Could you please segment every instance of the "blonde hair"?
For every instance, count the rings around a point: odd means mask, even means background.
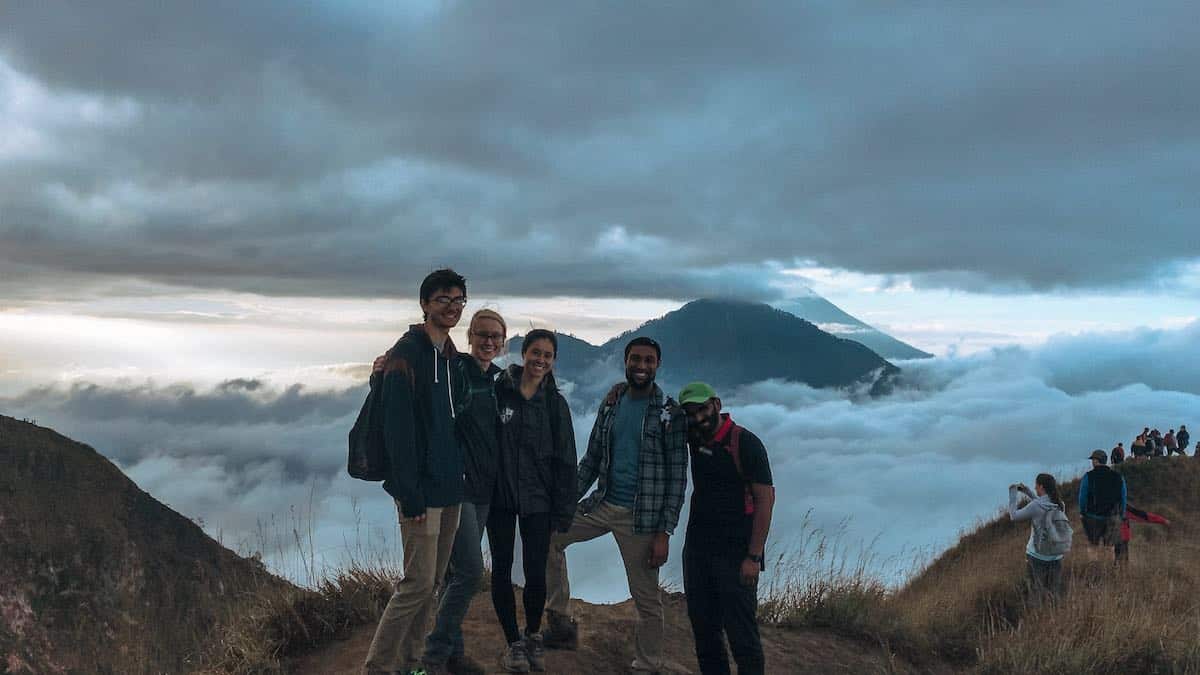
[[[471,335],[474,334],[477,322],[481,319],[490,319],[498,322],[501,326],[505,338],[507,338],[507,326],[505,321],[499,313],[493,310],[484,308],[476,311],[471,318],[468,328],[468,343],[471,343]]]

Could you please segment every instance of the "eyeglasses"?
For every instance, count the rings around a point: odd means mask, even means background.
[[[499,344],[503,342],[505,336],[501,333],[494,333],[474,332],[473,335],[478,338],[480,342],[491,342],[495,344]]]
[[[444,296],[439,296],[432,298],[432,302],[442,307],[446,307],[452,304],[460,308],[465,307],[467,303],[467,297],[465,295],[456,297]]]

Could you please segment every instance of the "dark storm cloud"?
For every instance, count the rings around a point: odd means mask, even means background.
[[[0,263],[50,270],[50,277],[24,272],[0,284],[61,291],[55,273],[68,271],[90,282],[120,277],[275,294],[372,295],[411,285],[435,265],[454,264],[496,294],[687,297],[735,292],[769,298],[771,272],[797,259],[873,273],[913,275],[918,285],[1000,291],[1155,284],[1181,262],[1200,258],[1196,229],[1200,214],[1199,15],[1194,3],[1163,3],[1150,14],[1135,6],[883,7],[742,3],[703,10],[678,4],[545,3],[539,7],[457,3],[354,10],[334,3],[297,10],[292,3],[74,4],[6,3],[0,34],[0,103],[18,106],[17,85],[38,87],[60,114],[13,116],[26,131],[47,140],[44,148],[0,156]]]

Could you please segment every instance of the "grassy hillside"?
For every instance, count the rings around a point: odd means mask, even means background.
[[[1130,503],[1171,519],[1171,527],[1134,524],[1129,563],[1115,567],[1109,550],[1090,561],[1075,505],[1078,481],[1067,483],[1062,491],[1076,532],[1073,550],[1064,561],[1065,594],[1056,603],[1036,608],[1027,605],[1023,588],[1025,576],[1024,548],[1029,532],[1029,523],[1014,524],[1004,514],[965,536],[898,591],[887,592],[860,573],[828,578],[806,601],[786,603],[793,615],[780,614],[780,620],[803,624],[819,623],[839,631],[877,640],[916,662],[988,673],[1200,673],[1200,461],[1189,457],[1121,465],[1128,482]],[[1005,486],[997,486],[996,501],[1003,499]]]
[[[8,674],[190,672],[211,644],[212,631],[245,599],[266,589],[281,590],[291,586],[267,574],[258,563],[241,558],[206,535],[199,526],[144,493],[114,465],[91,448],[36,425],[0,416],[0,664]]]

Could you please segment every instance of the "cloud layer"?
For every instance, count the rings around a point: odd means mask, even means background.
[[[724,395],[727,410],[765,440],[780,493],[771,545],[780,553],[799,545],[805,522],[832,533],[849,518],[844,544],[872,542],[884,563],[876,571],[898,581],[901,571],[894,562],[933,554],[951,543],[958,532],[997,512],[1008,484],[1048,470],[1065,479],[1086,469],[1089,451],[1128,441],[1144,426],[1200,428],[1200,368],[1193,357],[1200,340],[1200,321],[1179,329],[1060,337],[1038,349],[1006,348],[960,358],[943,358],[905,363],[906,385],[891,396],[873,401],[851,401],[839,393],[769,380]],[[344,471],[345,438],[364,392],[361,386],[314,390],[298,385],[281,389],[257,380],[233,380],[205,390],[184,384],[37,388],[0,402],[4,414],[29,417],[93,446],[120,464],[139,485],[243,551],[262,550],[279,569],[303,581],[311,568],[297,550],[315,553],[318,566],[336,567],[350,555],[395,555],[395,511],[378,486],[350,479]],[[594,600],[620,600],[626,592],[614,544],[604,539],[579,546],[570,557],[575,593]],[[594,401],[571,401],[581,449],[594,417]],[[679,537],[675,537],[667,578],[679,580]],[[293,526],[305,543],[298,549]]]
[[[769,299],[773,273],[797,260],[869,273],[910,275],[918,285],[993,290],[1170,286],[1171,273],[1198,256],[1200,97],[1193,65],[1200,60],[1195,3],[1161,3],[1154,10],[1079,2],[1043,7],[948,8],[742,3],[697,12],[677,4],[542,3],[521,13],[465,2],[358,7],[319,2],[300,12],[287,2],[165,4],[8,2],[0,32],[0,288],[11,302],[102,287],[131,277],[154,282],[275,294],[371,296],[409,287],[434,265],[455,264],[500,294],[669,297],[738,293]]]

